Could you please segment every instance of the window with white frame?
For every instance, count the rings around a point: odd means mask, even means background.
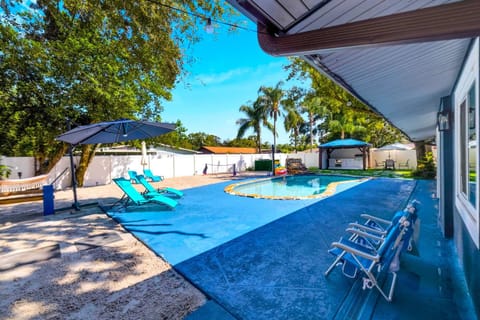
[[[459,132],[460,142],[460,158],[459,162],[460,168],[460,190],[465,199],[473,208],[475,210],[477,206],[476,202],[477,182],[477,167],[478,159],[476,126],[476,97],[475,82],[470,87],[466,96],[460,106]]]
[[[477,38],[474,43],[465,64],[454,91],[455,110],[454,113],[455,124],[454,128],[455,132],[455,204],[456,210],[462,219],[469,233],[476,245],[480,248],[480,231],[479,194],[479,178],[478,173],[480,169],[478,143],[479,145],[479,83],[480,75],[479,71],[480,57],[480,51],[479,38]]]

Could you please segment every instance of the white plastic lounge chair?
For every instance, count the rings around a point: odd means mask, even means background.
[[[385,165],[384,166],[384,162],[378,163],[376,159],[375,162],[375,168],[381,168],[383,169]]]
[[[399,163],[398,166],[399,169],[408,169],[410,168],[409,163],[409,159],[407,159],[405,163]]]

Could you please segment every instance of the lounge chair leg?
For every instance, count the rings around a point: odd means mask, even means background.
[[[346,253],[347,252],[342,252],[342,254],[340,254],[325,272],[324,275],[327,276],[328,276],[331,271],[336,267],[339,262],[343,257]]]
[[[370,279],[371,278],[364,277],[363,279],[362,290],[368,289],[372,289],[376,284],[374,280]]]
[[[369,289],[373,287],[374,286],[378,289],[382,296],[389,302],[391,302],[393,298],[394,291],[396,283],[397,276],[396,272],[391,272],[392,276],[392,279],[390,284],[390,288],[388,291],[388,297],[386,294],[381,288],[376,281],[373,284]]]
[[[121,204],[124,207],[126,207],[126,203],[128,202],[128,197],[127,199],[124,193],[121,198],[114,202],[111,206],[113,207],[117,205],[117,204]]]
[[[393,297],[395,287],[396,283],[397,276],[396,272],[392,272],[393,277],[392,280],[391,286],[389,292],[388,298],[387,301],[391,302]]]

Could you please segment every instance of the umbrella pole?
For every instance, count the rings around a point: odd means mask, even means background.
[[[73,145],[70,145],[69,149],[70,159],[71,172],[72,180],[72,187],[74,199],[74,204],[73,202],[72,207],[76,210],[80,210],[80,209],[77,198],[77,192],[76,187],[77,185],[75,172],[75,168],[73,156]]]
[[[275,145],[272,145],[272,176],[275,176]]]

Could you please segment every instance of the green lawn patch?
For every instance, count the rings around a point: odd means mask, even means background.
[[[336,174],[352,175],[359,176],[377,177],[400,178],[415,178],[412,170],[386,170],[378,169],[356,170],[349,170],[343,169],[327,170],[325,169],[321,170],[317,168],[309,168],[309,171],[313,173]]]

